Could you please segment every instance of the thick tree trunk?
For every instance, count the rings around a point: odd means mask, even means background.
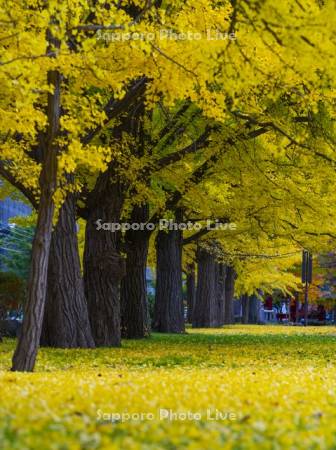
[[[249,298],[248,294],[244,294],[241,298],[242,298],[242,322],[243,324],[247,324],[249,319]]]
[[[232,266],[228,266],[226,271],[225,288],[225,300],[224,323],[227,324],[234,324],[234,310],[233,306],[234,290],[235,285],[236,273]]]
[[[54,86],[54,92],[48,94],[48,119],[49,123],[40,179],[40,187],[41,191],[36,228],[32,249],[32,255],[30,273],[28,285],[28,296],[25,308],[22,329],[13,357],[12,366],[12,371],[32,371],[34,368],[40,340],[47,287],[48,264],[54,212],[54,205],[53,196],[56,188],[57,170],[57,148],[54,142],[59,130],[60,106],[60,91],[61,77],[58,71],[49,71],[48,76],[48,84]]]
[[[123,202],[122,189],[118,184],[113,183],[112,173],[108,171],[99,176],[94,189],[88,201],[88,218],[86,228],[84,259],[84,276],[85,292],[88,304],[89,315],[93,337],[97,346],[121,346],[120,300],[120,282],[125,274],[125,263],[119,252],[119,233],[112,231],[109,224],[120,223],[120,215]]]
[[[81,273],[75,215],[75,199],[73,194],[69,194],[66,199],[59,213],[58,221],[52,235],[49,259],[47,294],[40,345],[44,346],[64,348],[93,348],[94,344],[89,321],[87,305],[84,293],[84,286]]]
[[[129,338],[143,338],[149,336],[150,330],[148,303],[147,295],[146,274],[146,267],[149,243],[150,236],[150,232],[146,230],[128,230],[125,236],[126,256],[126,275],[121,284],[121,300],[122,322],[122,337]],[[145,223],[148,219],[148,205],[134,206],[131,217],[130,223]]]
[[[196,285],[195,266],[193,263],[188,266],[186,278],[187,298],[187,321],[188,323],[192,323],[193,317],[193,310],[196,300]]]
[[[156,243],[157,253],[157,273],[156,290],[154,312],[154,321],[153,328],[157,331],[171,333],[182,333],[185,331],[183,302],[182,293],[182,232],[173,230],[167,232],[159,230]]]
[[[219,288],[218,284],[219,276],[219,265],[215,258],[215,256],[205,249],[198,249],[198,277],[195,308],[194,306],[193,322],[192,324],[194,328],[200,328],[217,327],[219,324],[219,299],[222,298],[219,294]]]

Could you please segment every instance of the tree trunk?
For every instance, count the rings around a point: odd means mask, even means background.
[[[242,317],[242,296],[239,297],[239,298],[235,300],[233,305],[234,307],[234,313],[235,321],[239,319],[240,324],[241,323]]]
[[[295,296],[295,323],[299,323],[299,295],[296,291]],[[334,322],[336,325],[336,306],[335,304],[334,311]]]
[[[232,266],[228,266],[226,271],[225,288],[225,300],[224,323],[227,324],[234,324],[234,310],[233,306],[234,290],[235,285],[236,273]]]
[[[150,231],[144,230],[128,230],[125,235],[126,255],[126,275],[121,284],[121,300],[122,322],[122,336],[126,338],[143,338],[150,335],[149,311],[148,306],[146,276],[146,267],[149,243],[150,235]],[[131,223],[145,223],[148,219],[148,205],[141,205],[133,208],[131,219]]]
[[[156,246],[157,252],[157,273],[156,290],[154,312],[154,321],[153,328],[157,331],[171,333],[182,333],[185,331],[183,302],[182,293],[182,232],[178,230],[167,231],[158,231]]]
[[[193,317],[193,310],[196,300],[196,284],[195,269],[195,265],[191,263],[188,267],[186,279],[187,295],[187,321],[188,323],[192,323]]]
[[[258,322],[258,298],[254,295],[253,295],[249,297],[249,304],[248,319],[248,323],[251,324],[257,324]]]
[[[216,326],[220,327],[224,325],[225,321],[225,283],[227,272],[227,266],[223,263],[219,262],[217,270],[217,322]]]
[[[89,321],[87,305],[84,293],[84,288],[79,259],[75,212],[75,199],[73,194],[69,194],[60,210],[57,224],[52,234],[49,260],[47,294],[40,345],[44,346],[64,348],[93,348],[94,344]]]
[[[111,230],[111,224],[120,223],[120,215],[123,202],[122,189],[119,184],[113,183],[113,177],[109,170],[99,176],[96,185],[87,202],[88,218],[86,228],[84,259],[84,278],[85,292],[88,304],[90,322],[94,341],[97,346],[121,346],[120,300],[120,282],[125,274],[125,263],[119,252],[119,232]]]
[[[28,297],[26,303],[22,328],[16,349],[13,356],[12,365],[12,371],[33,371],[39,346],[41,333],[47,287],[48,264],[54,212],[55,207],[53,197],[56,188],[57,172],[57,149],[55,142],[59,129],[60,107],[60,91],[61,77],[58,71],[49,71],[48,76],[48,84],[54,86],[54,92],[48,94],[48,130],[42,165],[42,169],[39,182],[41,192],[35,234],[32,249],[32,255],[30,273],[28,285]]]
[[[243,324],[247,324],[249,319],[249,298],[248,294],[244,294],[242,297],[242,322]]]
[[[214,255],[205,249],[201,248],[198,251],[198,277],[196,297],[196,301],[194,309],[193,320],[192,324],[194,328],[201,328],[216,327],[219,323],[219,310],[218,306],[219,294],[218,283],[219,273],[218,275],[219,265],[216,260]]]

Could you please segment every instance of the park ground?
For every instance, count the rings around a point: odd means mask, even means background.
[[[124,341],[121,349],[70,350],[41,349],[35,373],[12,373],[8,371],[15,342],[7,339],[0,344],[0,449],[126,449],[268,449],[336,449],[336,327],[245,326],[237,325],[214,330],[189,330],[185,335],[153,335],[148,339],[136,341]]]

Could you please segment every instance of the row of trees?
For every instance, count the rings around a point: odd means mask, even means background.
[[[332,1],[285,2],[276,6],[271,1],[179,2],[84,2],[75,0],[63,5],[26,0],[19,5],[2,2],[0,21],[8,25],[0,34],[1,60],[0,64],[2,121],[0,127],[0,175],[23,193],[36,210],[37,216],[25,313],[22,332],[13,359],[13,370],[33,370],[39,344],[64,347],[120,346],[121,335],[140,338],[149,335],[145,272],[148,263],[156,268],[156,289],[154,329],[164,332],[183,332],[182,269],[192,274],[196,260],[198,267],[196,298],[192,281],[189,295],[194,298],[193,326],[215,326],[232,321],[233,286],[237,274],[237,292],[245,294],[270,286],[286,289],[296,282],[288,268],[303,244],[324,245],[333,236],[334,214],[331,207],[333,199],[333,97],[331,88],[335,72],[327,57],[333,53]],[[98,224],[127,223],[158,224],[161,218],[204,225],[196,231],[146,229],[111,232]],[[178,31],[222,30],[237,40],[162,39],[162,28]],[[236,230],[218,231],[205,228],[206,220],[214,224],[216,219],[237,224]],[[76,221],[79,216],[86,222],[83,257],[79,253]],[[139,33],[128,39],[108,39],[111,33],[130,36],[134,32]]]

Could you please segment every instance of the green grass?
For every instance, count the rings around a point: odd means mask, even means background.
[[[231,326],[213,330],[197,330],[187,329],[187,333],[178,335],[153,333],[151,337],[141,340],[123,340],[121,348],[102,348],[91,350],[40,349],[36,371],[44,371],[63,370],[80,368],[84,365],[89,369],[94,369],[99,366],[108,368],[129,367],[129,368],[183,366],[222,367],[230,363],[236,367],[256,364],[254,359],[263,360],[272,359],[272,364],[282,365],[285,356],[287,365],[297,365],[299,360],[310,361],[316,366],[333,363],[336,352],[336,329],[332,327],[322,327],[294,328],[282,326]],[[5,339],[0,346],[0,370],[7,370],[10,366],[10,359],[15,346],[15,340]],[[255,356],[251,359],[251,347]]]

